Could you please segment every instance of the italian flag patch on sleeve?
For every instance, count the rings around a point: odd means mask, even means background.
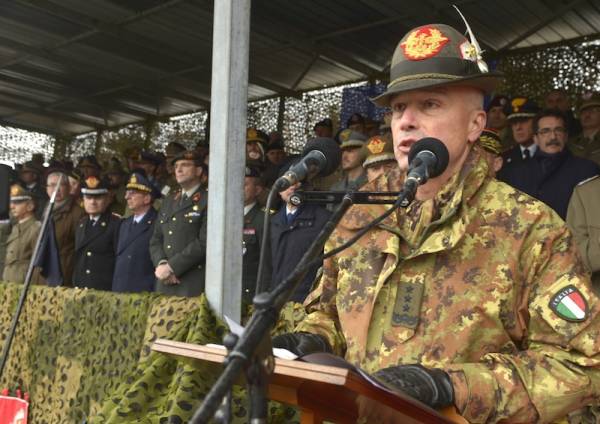
[[[587,304],[586,300],[578,289],[572,285],[568,285],[555,294],[549,304],[549,306],[559,317],[568,321],[577,322],[584,321],[587,317]]]

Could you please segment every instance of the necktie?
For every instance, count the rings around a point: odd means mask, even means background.
[[[184,192],[181,198],[181,203],[179,204],[182,204],[186,202],[188,198],[187,194],[185,193]]]
[[[286,217],[287,223],[288,225],[292,223],[294,219],[295,214],[293,213],[287,213]]]
[[[529,149],[525,149],[523,152],[523,157],[525,160],[530,159],[531,156],[530,153]]]

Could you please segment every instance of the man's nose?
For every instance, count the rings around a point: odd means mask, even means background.
[[[396,119],[398,128],[403,131],[407,131],[414,130],[418,125],[414,108],[407,106],[402,113],[401,116]]]

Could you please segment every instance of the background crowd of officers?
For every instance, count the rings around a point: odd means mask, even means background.
[[[173,141],[163,152],[131,150],[122,161],[114,157],[104,167],[92,156],[84,156],[74,167],[72,162],[53,160],[47,168],[39,154],[16,168],[10,201],[11,220],[0,223],[0,264],[3,281],[23,282],[41,225],[40,220],[49,197],[58,188],[52,218],[60,260],[64,286],[124,292],[156,291],[167,295],[196,296],[204,291],[208,186],[208,145],[202,142],[192,151]],[[487,128],[480,138],[479,145],[497,178],[546,203],[567,222],[576,240],[585,264],[592,273],[595,288],[600,287],[600,98],[598,93],[583,97],[575,109],[569,104],[568,92],[552,90],[545,95],[545,105],[539,105],[527,98],[496,95],[487,104]],[[380,123],[354,113],[337,132],[328,118],[314,124],[314,137],[334,138],[343,151],[341,165],[333,175],[303,185],[297,184],[282,192],[275,208],[270,210],[271,224],[265,263],[267,286],[279,283],[292,271],[330,216],[332,205],[298,204],[291,199],[297,190],[356,190],[397,165],[393,150],[389,114]],[[249,127],[246,136],[246,160],[244,194],[243,263],[243,302],[250,302],[255,291],[267,194],[271,186],[299,157],[287,153],[281,135]],[[306,276],[293,295],[293,300],[302,302],[309,292],[319,268],[318,264]],[[38,270],[33,275],[34,283],[45,284]]]

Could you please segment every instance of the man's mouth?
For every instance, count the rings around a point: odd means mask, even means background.
[[[401,140],[398,144],[398,150],[403,153],[408,154],[412,145],[417,141],[417,140],[413,138],[408,138],[410,139],[405,139]]]

